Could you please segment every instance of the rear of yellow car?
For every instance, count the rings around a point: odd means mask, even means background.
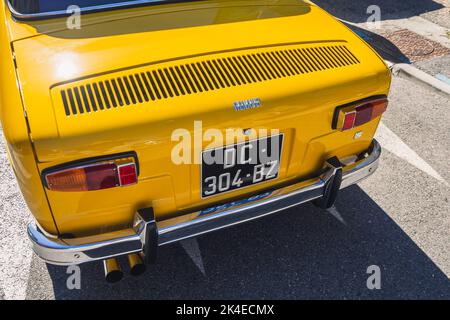
[[[1,42],[12,50],[1,53],[3,62],[8,58],[7,68],[1,70],[2,121],[17,176],[28,203],[37,219],[38,227],[30,227],[29,233],[38,254],[48,262],[58,264],[78,263],[144,251],[148,257],[153,256],[157,246],[263,216],[303,202],[315,200],[319,206],[330,206],[339,190],[373,173],[378,162],[379,147],[373,138],[382,113],[386,110],[391,75],[381,58],[365,43],[343,25],[316,6],[304,1],[269,1],[193,1],[83,14],[81,29],[67,29],[65,18],[16,20],[2,3]],[[201,155],[212,149],[222,150],[225,145],[240,145],[252,139],[269,140],[276,136],[280,145],[280,153],[273,178],[212,191],[207,189],[208,183],[221,176],[206,168]],[[173,161],[181,142],[176,132],[188,133],[192,143],[182,156],[185,161]],[[202,136],[206,131],[225,134],[231,129],[241,134],[229,142]],[[88,250],[79,249],[88,244]]]

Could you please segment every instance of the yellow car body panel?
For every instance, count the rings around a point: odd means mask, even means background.
[[[41,181],[32,144],[30,140],[28,128],[24,113],[22,101],[20,85],[17,80],[15,67],[9,39],[9,30],[5,20],[3,17],[0,21],[0,59],[2,62],[0,68],[0,117],[2,124],[8,155],[19,185],[25,200],[36,218],[44,229],[53,234],[57,234],[58,231],[54,222]],[[0,6],[4,12],[3,2]]]
[[[271,1],[205,1],[143,7],[83,15],[81,30],[68,30],[64,18],[36,21],[15,21],[2,1],[0,36],[2,60],[0,84],[2,123],[19,183],[31,209],[42,229],[52,234],[88,235],[119,229],[132,223],[134,213],[140,208],[153,207],[158,220],[162,221],[188,211],[246,195],[297,179],[312,177],[320,171],[325,160],[333,156],[344,158],[358,154],[370,146],[380,118],[354,129],[344,132],[331,129],[335,107],[373,96],[389,95],[390,73],[383,61],[371,48],[346,27],[315,5],[301,1]],[[355,59],[355,63],[339,66],[319,58],[317,70],[302,74],[199,92],[91,112],[73,114],[71,110],[67,111],[61,98],[61,91],[139,74],[221,59],[232,59],[238,56],[262,56],[267,52],[290,50],[318,50],[332,46],[345,47]],[[279,129],[285,136],[279,179],[206,199],[200,197],[200,165],[175,165],[171,160],[172,149],[178,143],[171,140],[172,131],[186,127],[194,136],[194,123],[197,119],[202,121],[203,129],[216,128],[224,132],[228,128]],[[139,183],[133,186],[86,192],[63,192],[51,191],[43,187],[40,178],[42,170],[71,161],[130,151],[137,152],[140,168]],[[234,111],[233,102],[260,97],[263,106],[256,110]],[[355,132],[363,132],[362,137],[355,140]],[[203,148],[210,144],[204,141]]]

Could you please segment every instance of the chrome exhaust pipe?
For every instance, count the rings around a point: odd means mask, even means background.
[[[130,274],[133,276],[138,276],[143,274],[146,270],[146,266],[140,254],[129,254],[127,257],[128,263],[130,267]]]
[[[123,278],[123,273],[120,266],[119,262],[114,258],[110,258],[112,259],[103,260],[105,276],[106,281],[110,283],[115,283],[119,281]]]

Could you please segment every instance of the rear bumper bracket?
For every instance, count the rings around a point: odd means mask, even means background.
[[[327,209],[331,208],[334,204],[338,195],[340,188],[341,190],[342,176],[342,164],[337,157],[333,157],[326,162],[327,167],[332,171],[332,173],[329,178],[325,186],[324,191],[323,197],[315,200],[313,202],[316,206],[323,209]]]
[[[139,221],[135,219],[135,223],[141,223],[145,228],[143,232],[139,232],[144,236],[141,240],[143,244],[143,249],[144,259],[145,263],[150,264],[155,262],[157,258],[158,238],[158,231],[153,208],[147,208],[143,209],[139,209],[136,218],[141,220]]]

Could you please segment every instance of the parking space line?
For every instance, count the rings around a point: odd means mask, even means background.
[[[430,176],[443,183],[447,186],[449,185],[440,174],[436,171],[423,159],[383,123],[381,122],[375,137],[379,141],[383,148],[409,163]]]
[[[180,243],[183,248],[203,275],[206,276],[206,274],[201,253],[198,242],[196,238],[191,238],[181,241]]]
[[[334,206],[329,209],[327,209],[327,212],[335,218],[344,225],[348,226],[347,225],[347,224],[340,213],[339,212],[335,206]]]

